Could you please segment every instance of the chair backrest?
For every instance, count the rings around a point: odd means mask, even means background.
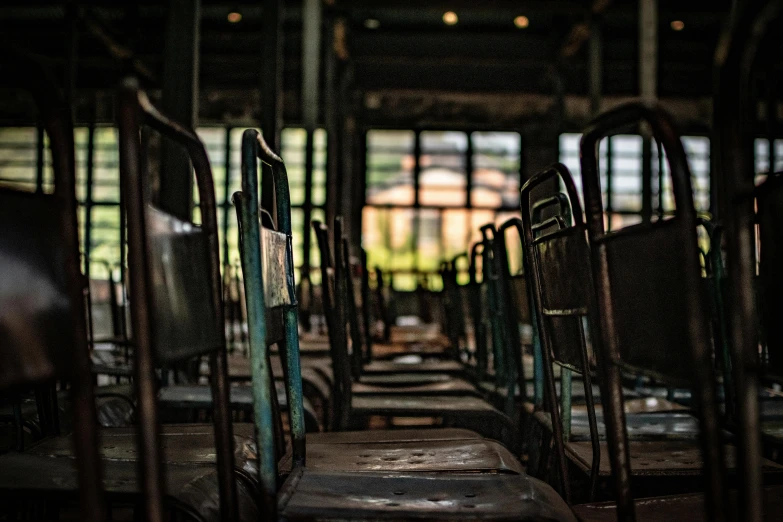
[[[660,107],[631,103],[599,116],[583,135],[580,147],[584,194],[599,316],[594,343],[600,347],[604,376],[604,410],[620,520],[633,517],[633,503],[628,486],[630,469],[620,373],[621,368],[647,373],[669,382],[690,382],[700,417],[709,519],[715,520],[726,514],[722,456],[713,367],[711,337],[701,275],[696,231],[697,223],[693,201],[690,172],[683,146],[669,116]],[[604,215],[599,178],[598,145],[601,139],[643,121],[648,124],[656,140],[663,145],[670,168],[676,212],[671,219],[630,226],[608,234],[604,229]]]
[[[344,282],[337,268],[342,262],[341,231],[334,230],[334,250],[329,244],[329,229],[321,221],[313,221],[312,225],[315,232],[321,256],[322,286],[324,313],[326,319],[334,377],[333,386],[333,424],[335,429],[346,429],[350,410],[352,378],[351,371],[351,363],[348,352],[348,335],[346,325],[346,295]],[[335,219],[335,230],[340,221]]]
[[[523,401],[527,399],[527,390],[523,360],[523,345],[520,333],[520,325],[533,325],[533,336],[532,340],[534,353],[540,354],[540,344],[538,340],[538,330],[535,321],[531,321],[531,296],[525,273],[511,274],[510,261],[506,233],[509,228],[516,229],[520,242],[523,238],[522,220],[516,216],[499,225],[496,235],[496,248],[497,252],[501,292],[500,297],[505,311],[504,322],[508,325],[509,345],[516,375],[516,384],[520,391],[520,397]]]
[[[371,300],[370,296],[369,273],[367,259],[367,253],[365,249],[360,247],[361,277],[361,300],[363,304],[362,309],[362,322],[364,334],[365,350],[363,361],[369,363],[372,359],[372,347],[373,343],[372,332]]]
[[[591,311],[593,283],[590,274],[590,258],[581,208],[573,179],[567,168],[561,164],[555,164],[527,181],[521,190],[522,225],[526,257],[526,266],[530,274],[535,314],[542,346],[547,405],[550,411],[562,489],[566,497],[570,496],[564,446],[570,435],[571,393],[571,372],[575,371],[583,375],[593,451],[591,474],[593,491],[598,477],[600,452],[592,393],[590,356],[587,348],[584,320]],[[559,177],[567,192],[533,202],[532,197],[536,188]],[[552,362],[561,366],[561,383],[560,412],[557,405],[557,396]],[[552,205],[554,201],[561,209],[553,217],[542,219],[543,209]]]
[[[765,181],[757,188],[756,195],[758,211],[759,235],[760,249],[759,262],[761,318],[768,352],[767,371],[777,377],[783,376],[783,327],[780,323],[781,312],[783,312],[783,262],[783,173],[769,174]]]
[[[253,128],[243,132],[242,147],[242,191],[233,195],[240,227],[241,254],[249,325],[256,430],[258,440],[263,511],[271,519],[276,512],[277,458],[275,449],[273,389],[268,346],[274,343],[281,344],[289,408],[289,418],[293,450],[293,463],[295,467],[305,466],[306,452],[302,387],[293,260],[290,200],[288,180],[284,162],[268,146],[259,132]],[[276,203],[277,231],[261,225],[258,194],[258,160],[262,161],[263,175],[272,175]]]
[[[522,356],[518,357],[518,328],[514,335],[510,332],[512,325],[508,320],[508,295],[505,287],[507,270],[503,265],[505,260],[496,229],[494,224],[487,224],[480,228],[484,243],[482,263],[485,285],[487,293],[489,318],[493,352],[493,357],[495,376],[495,383],[497,388],[506,390],[506,398],[504,409],[508,415],[513,415],[515,408],[515,390],[518,378],[519,366]],[[511,339],[517,339],[516,343]]]
[[[362,371],[363,357],[366,345],[366,337],[363,322],[360,318],[366,306],[361,298],[361,266],[351,254],[347,238],[343,236],[340,240],[342,266],[336,266],[336,270],[342,273],[345,287],[346,312],[350,331],[351,347],[350,358],[351,372],[354,379],[359,379]]]
[[[726,273],[723,261],[722,241],[724,234],[724,227],[701,215],[698,219],[699,226],[705,231],[708,241],[707,249],[701,249],[700,253],[704,269],[704,284],[709,300],[714,343],[716,364],[722,376],[723,399],[725,404],[724,411],[724,418],[732,422],[736,414],[736,392],[734,384],[733,366],[728,335],[725,298],[726,294]]]
[[[33,194],[5,188],[0,189],[0,320],[0,390],[16,391],[28,385],[53,385],[55,378],[69,382],[75,419],[74,441],[78,473],[82,520],[101,521],[106,517],[102,492],[102,473],[97,446],[97,420],[90,363],[83,291],[85,283],[80,267],[76,205],[73,125],[70,112],[51,78],[35,59],[4,50],[0,56],[0,68],[6,76],[21,80],[34,99],[42,125],[49,137],[54,175],[54,194]]]
[[[471,245],[470,254],[468,291],[470,314],[473,319],[474,353],[476,364],[476,380],[481,381],[486,379],[489,361],[488,357],[486,324],[484,320],[485,312],[483,291],[484,271],[482,266],[482,277],[480,282],[478,276],[478,261],[483,258],[483,253],[487,246],[483,239]]]
[[[379,317],[383,325],[382,334],[382,338],[385,343],[390,342],[391,334],[391,319],[385,292],[386,287],[384,281],[383,271],[380,267],[376,266],[374,270],[376,283],[376,297]]]
[[[237,520],[237,495],[233,472],[233,438],[229,407],[228,384],[214,187],[210,164],[204,145],[193,131],[170,120],[156,110],[134,79],[126,79],[120,88],[118,112],[121,179],[124,191],[128,221],[128,251],[133,332],[135,340],[135,385],[138,398],[141,481],[147,520],[161,520],[163,511],[163,478],[156,399],[156,363],[169,364],[208,354],[210,359],[221,515],[224,520]],[[144,157],[139,138],[142,125],[151,127],[167,138],[182,145],[187,151],[194,168],[198,187],[202,222],[200,226],[173,216],[155,207],[149,202]]]
[[[455,330],[453,334],[455,338],[455,342],[453,346],[455,353],[455,357],[470,356],[468,349],[467,321],[471,317],[470,300],[470,285],[469,281],[465,284],[460,284],[459,279],[461,271],[460,266],[460,261],[464,260],[467,264],[464,274],[469,275],[470,269],[470,258],[468,252],[464,252],[457,255],[449,261],[451,285],[452,285],[452,297],[455,317],[453,319]]]
[[[774,34],[783,6],[782,0],[752,0],[735,3],[715,51],[714,74],[713,130],[712,147],[717,152],[713,175],[718,182],[719,217],[725,228],[728,275],[727,314],[729,321],[730,342],[735,370],[737,394],[737,423],[741,448],[738,464],[738,475],[742,476],[741,495],[742,504],[741,519],[750,522],[760,522],[763,518],[763,486],[761,466],[762,446],[758,405],[759,365],[757,316],[753,283],[755,263],[752,246],[753,229],[754,139],[758,128],[756,122],[758,102],[752,82],[761,76],[758,56],[776,57],[775,51],[759,53],[764,37]]]

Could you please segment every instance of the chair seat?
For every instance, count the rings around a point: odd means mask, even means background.
[[[307,446],[307,469],[317,471],[362,472],[400,472],[501,473],[524,474],[524,468],[514,456],[501,444],[495,441],[484,439],[463,440],[372,442],[353,444],[343,444],[313,443],[309,440]]]
[[[393,344],[403,344],[420,343],[439,344],[443,346],[448,346],[448,339],[440,330],[440,325],[435,323],[411,325],[397,325],[390,327],[390,342]]]
[[[377,360],[388,359],[402,355],[411,354],[416,354],[424,356],[442,356],[447,354],[447,346],[440,343],[417,342],[413,343],[372,343],[372,357]]]
[[[300,339],[299,350],[302,355],[329,355],[330,347],[328,338],[326,339]]]
[[[635,501],[636,522],[656,522],[664,520],[686,520],[695,522],[706,520],[704,509],[704,495],[697,494],[677,495],[639,499]],[[601,502],[574,506],[573,511],[581,522],[613,522],[617,520],[615,502]],[[778,521],[783,510],[783,486],[772,486],[764,488],[764,522]],[[736,511],[737,501],[736,491],[731,491],[729,503],[732,511]],[[736,516],[728,516],[728,520],[736,520]]]
[[[457,361],[451,360],[427,361],[416,360],[412,362],[384,361],[373,361],[363,367],[364,373],[377,373],[381,374],[386,373],[462,373],[463,367],[461,363]]]
[[[409,386],[385,386],[381,384],[369,384],[361,382],[352,383],[352,392],[359,395],[370,394],[432,395],[480,395],[475,387],[470,383],[462,379],[453,378],[445,381],[420,384]],[[380,377],[395,377],[393,376],[381,375]]]
[[[163,462],[174,464],[188,464],[200,466],[214,466],[216,462],[214,438],[214,429],[212,424],[163,424],[161,428],[160,438]],[[127,428],[108,428],[100,430],[100,454],[105,461],[137,461],[139,457],[136,439],[136,427]],[[250,482],[256,482],[257,468],[254,425],[250,423],[234,423],[234,463],[237,471],[242,471]],[[29,448],[25,453],[50,458],[73,458],[73,445],[70,435],[49,438]]]
[[[566,503],[547,485],[526,475],[454,475],[422,474],[354,473],[320,472],[307,469],[295,472],[283,486],[279,502],[280,515],[287,520],[407,520],[425,518],[429,520],[495,520],[524,521],[529,520],[572,521],[576,520]]]
[[[475,414],[500,413],[492,405],[480,398],[471,396],[455,396],[429,397],[385,395],[378,395],[356,396],[352,398],[351,406],[354,413],[393,416],[433,416],[438,417],[450,414],[470,415]]]
[[[661,441],[630,441],[630,456],[632,475],[637,476],[666,475],[676,474],[681,475],[697,475],[701,474],[703,466],[699,444],[697,440],[688,441],[678,440],[663,440]],[[571,460],[586,472],[589,471],[592,458],[591,442],[573,442],[566,444],[566,451]],[[601,442],[600,476],[609,477],[611,473],[607,444]],[[727,470],[736,469],[736,460],[737,454],[736,447],[729,445],[724,445],[724,452]],[[783,467],[765,459],[763,463],[764,471],[783,472]]]
[[[381,443],[396,442],[394,443],[428,441],[463,440],[482,439],[479,434],[470,430],[458,428],[439,428],[435,429],[410,429],[388,430],[354,431],[319,433],[311,433],[306,435],[308,447],[312,444],[361,444],[370,442]]]
[[[695,440],[699,432],[698,419],[686,413],[634,413],[626,415],[626,426],[630,440]],[[588,418],[586,414],[574,414],[572,418],[571,441],[590,441]],[[596,418],[598,431],[602,438],[605,439],[606,428],[603,419],[603,415],[597,412]]]
[[[228,357],[228,369],[229,379],[234,382],[252,382],[252,377],[251,362],[247,356],[234,354]],[[310,368],[316,371],[320,374],[331,384],[333,377],[331,366],[331,359],[327,356],[308,356],[301,359],[302,368]],[[283,368],[280,357],[275,353],[270,358],[270,362],[273,374],[277,378],[283,378]],[[209,377],[209,366],[203,365],[201,374],[205,377]]]
[[[699,432],[698,420],[690,414],[684,413],[626,413],[626,426],[628,434],[630,440],[695,440]],[[575,442],[590,441],[589,420],[587,414],[579,409],[572,409],[571,430],[570,441]],[[538,423],[551,431],[551,415],[547,412],[535,411],[534,416]],[[603,413],[599,409],[596,413],[597,430],[601,439],[605,441],[606,433],[606,427],[603,421]]]
[[[518,442],[512,420],[483,399],[473,396],[451,396],[371,395],[358,395],[352,397],[351,412],[354,418],[371,416],[435,418],[442,419],[444,424],[473,429],[484,436],[493,439],[500,440],[513,449]]]
[[[8,499],[23,500],[38,502],[50,495],[63,499],[77,501],[79,489],[77,469],[73,458],[57,458],[27,453],[9,453],[0,456],[0,505],[7,505]],[[170,465],[165,465],[165,502],[168,507],[180,513],[185,513],[194,520],[207,522],[220,520],[217,473],[214,465]],[[122,504],[142,502],[137,462],[130,460],[104,460],[102,464],[104,473],[103,486],[109,500]],[[237,481],[240,516],[241,521],[260,520],[254,496],[258,487],[244,479]]]
[[[359,380],[362,383],[370,385],[395,386],[415,386],[433,383],[442,383],[456,378],[451,375],[443,373],[395,373],[393,374],[380,374],[362,375]]]
[[[174,410],[179,409],[207,410],[212,408],[212,400],[211,387],[206,385],[176,385],[172,386],[161,387],[158,398],[158,403],[162,409]],[[230,386],[230,405],[233,411],[253,412],[253,404],[252,387],[247,385]],[[307,398],[303,398],[306,428],[311,431],[319,431],[319,425],[317,413]],[[283,382],[276,382],[277,399],[281,409],[287,408],[287,396]]]

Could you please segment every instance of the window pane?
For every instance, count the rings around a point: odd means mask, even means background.
[[[431,209],[423,209],[419,211],[418,220],[418,248],[416,249],[417,257],[418,269],[427,272],[437,272],[443,255],[443,246],[441,241],[442,233],[442,214],[439,210]]]
[[[612,179],[611,210],[621,212],[642,212],[642,136],[619,135],[611,138],[612,150],[611,164],[612,168]],[[602,187],[605,204],[608,199],[606,195],[607,188]]]
[[[20,127],[18,128],[0,128],[0,187],[4,187],[32,191],[36,190],[36,154],[37,132],[35,127]]]
[[[112,127],[99,127],[95,129],[93,163],[94,167],[93,178],[93,201],[95,202],[119,204],[120,183],[119,178],[119,155],[117,131]]]
[[[518,133],[498,132],[473,132],[471,136],[473,151],[473,175],[471,199],[473,206],[488,206],[492,208],[519,208],[519,178],[521,138]],[[498,203],[487,201],[488,195],[494,191]]]
[[[710,140],[708,137],[694,136],[684,136],[682,139],[683,145],[688,155],[688,160],[692,176],[694,199],[694,203],[697,211],[706,212],[710,210]]]
[[[467,184],[466,165],[467,135],[461,132],[443,131],[425,131],[420,134],[421,146],[419,193],[419,202],[423,205],[446,206],[465,206],[467,202]]]
[[[304,203],[305,195],[304,187],[305,183],[305,152],[307,132],[303,128],[285,128],[281,134],[281,148],[280,153],[285,162],[289,180],[289,186],[292,205],[301,205]],[[295,230],[303,230],[300,228],[295,228]]]
[[[230,198],[231,194],[226,194],[225,185],[225,146],[226,130],[221,127],[205,127],[197,129],[197,134],[205,144],[212,169],[213,178],[215,187],[215,196],[218,204],[225,201]]]
[[[391,205],[410,205],[414,204],[413,181],[413,171],[415,162],[414,153],[414,142],[415,136],[412,131],[398,131],[372,130],[367,133],[367,191],[366,196],[368,204]]]

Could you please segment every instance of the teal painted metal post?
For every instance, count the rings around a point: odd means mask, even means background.
[[[572,369],[565,367],[561,367],[561,390],[560,399],[561,415],[563,430],[563,441],[569,442],[571,431],[572,395]]]
[[[254,198],[237,191],[232,198],[237,210],[240,238],[240,255],[244,279],[248,324],[251,365],[252,389],[254,404],[254,419],[258,452],[258,471],[262,497],[262,508],[267,518],[275,518],[277,478],[277,464],[271,391],[272,387],[271,370],[268,364],[268,350],[266,338],[265,305],[262,275],[261,250],[258,209]],[[245,170],[246,156],[243,149],[243,173]],[[251,156],[250,160],[255,163],[255,156]]]
[[[289,296],[288,304],[283,306],[284,331],[285,335],[284,360],[288,377],[286,388],[289,404],[289,419],[292,440],[294,465],[305,465],[305,432],[298,331],[297,308],[293,263],[292,236],[289,187],[287,175],[283,161],[269,148],[260,133],[252,128],[243,133],[242,158],[242,189],[254,207],[258,208],[258,178],[256,158],[261,159],[270,171],[274,182],[277,208],[277,231],[286,235],[286,284]],[[257,219],[252,225],[258,227]]]

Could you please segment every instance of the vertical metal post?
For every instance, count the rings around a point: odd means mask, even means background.
[[[302,243],[303,252],[301,270],[301,277],[305,277],[309,280],[310,273],[311,247],[311,227],[309,226],[312,219],[312,201],[314,158],[314,130],[310,128],[306,129],[305,154],[305,170],[303,212],[303,228],[302,232],[303,244]]]
[[[223,211],[223,225],[222,229],[223,239],[223,264],[226,271],[231,264],[228,239],[230,210],[231,206],[230,201],[231,196],[230,192],[231,188],[231,140],[230,142],[232,128],[227,126],[225,130],[224,159],[224,197],[221,203]]]
[[[198,111],[198,89],[200,24],[201,0],[170,0],[165,40],[162,109],[173,119],[188,127],[193,128],[197,127]],[[191,219],[193,200],[193,176],[189,158],[184,148],[167,140],[161,142],[162,158],[159,203],[163,209],[184,220]]]
[[[658,36],[657,32],[658,20],[658,9],[657,0],[639,0],[639,80],[640,96],[644,102],[653,102],[657,97],[657,82]],[[643,222],[650,222],[652,218],[652,139],[649,127],[645,123],[641,129],[642,140],[642,218]]]
[[[598,20],[593,19],[590,28],[590,32],[588,52],[589,76],[589,88],[590,110],[592,117],[596,117],[600,112],[601,106],[603,65],[602,58],[602,47],[601,30]]]
[[[260,122],[262,134],[267,144],[276,152],[280,151],[280,135],[283,124],[283,31],[282,26],[284,15],[284,0],[264,0],[263,5],[262,62],[260,82],[261,89],[261,117]],[[274,183],[270,176],[262,176],[261,185],[261,206],[276,219],[276,209]]]
[[[65,80],[65,96],[66,102],[71,111],[71,115],[73,118],[74,104],[73,93],[75,88],[78,65],[78,8],[75,2],[68,2],[66,6],[66,21],[68,25],[67,34]]]
[[[85,210],[84,231],[84,274],[89,283],[90,275],[91,253],[92,211],[93,203],[94,160],[95,128],[94,122],[89,125],[88,130],[87,155],[86,162],[86,186],[84,206]]]
[[[302,112],[306,133],[305,156],[304,202],[303,207],[303,250],[302,271],[309,279],[311,242],[310,222],[312,218],[312,186],[314,163],[314,133],[318,122],[320,99],[320,69],[322,13],[320,0],[305,0],[303,6],[302,57]]]
[[[776,82],[773,74],[769,74],[766,79],[766,131],[769,150],[769,172],[770,174],[775,172],[776,157],[775,144],[777,121],[777,97]]]
[[[606,198],[605,212],[608,218],[607,222],[608,224],[607,228],[610,232],[612,229],[612,221],[611,217],[613,213],[613,170],[612,166],[613,150],[613,140],[611,137],[607,139],[607,150],[606,173]]]
[[[324,121],[327,134],[327,152],[325,221],[330,228],[339,212],[342,189],[340,171],[341,137],[337,105],[337,88],[336,84],[337,66],[333,45],[335,34],[334,22],[330,20],[326,25],[325,31],[326,35],[325,40],[328,44],[326,48],[324,69],[325,73],[325,82]]]
[[[418,268],[418,248],[419,226],[420,199],[421,151],[421,131],[416,130],[414,137],[414,169],[413,173],[414,191],[414,210],[411,242],[413,250],[413,271],[416,275]]]
[[[44,128],[39,124],[36,130],[36,193],[43,193],[45,158],[45,148],[44,144],[45,138]]]
[[[473,186],[473,177],[474,163],[473,152],[474,154],[473,145],[473,132],[467,132],[467,145],[465,161],[466,169],[466,200],[465,204],[467,208],[472,208],[472,199],[471,195]]]

